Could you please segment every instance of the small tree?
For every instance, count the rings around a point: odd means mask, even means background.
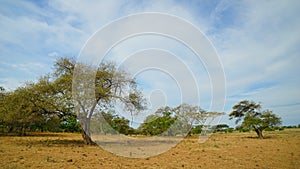
[[[230,119],[236,118],[236,124],[242,121],[241,128],[253,130],[256,132],[259,138],[263,138],[262,132],[266,129],[266,128],[282,124],[281,123],[281,119],[274,114],[269,110],[261,110],[261,105],[254,102],[252,101],[244,100],[233,106],[233,110],[230,114]]]
[[[226,130],[230,127],[226,124],[219,124],[213,127],[215,130],[215,132],[222,131],[228,131]]]

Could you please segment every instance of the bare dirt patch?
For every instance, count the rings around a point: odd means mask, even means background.
[[[58,133],[35,133],[30,136],[23,137],[9,136],[0,136],[0,164],[1,168],[57,168],[299,168],[300,164],[300,129],[287,129],[283,131],[265,132],[267,139],[257,139],[254,133],[221,133],[213,134],[205,143],[199,143],[197,135],[183,140],[177,145],[166,152],[156,156],[141,159],[135,158],[129,158],[118,156],[112,153],[108,152],[97,146],[88,146],[84,145],[80,134]]]

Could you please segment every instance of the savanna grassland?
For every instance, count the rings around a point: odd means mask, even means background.
[[[84,145],[80,134],[62,133],[29,133],[32,135],[23,137],[13,136],[0,136],[0,168],[8,169],[31,168],[113,168],[285,168],[300,168],[300,129],[286,129],[281,131],[264,132],[266,139],[257,139],[255,132],[237,133],[239,132],[227,133],[215,133],[204,143],[198,143],[198,136],[188,137],[168,151],[160,155],[142,159],[121,157],[103,150],[97,146],[90,146]]]

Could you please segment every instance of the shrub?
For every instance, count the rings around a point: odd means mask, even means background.
[[[202,127],[203,126],[199,125],[195,127],[191,130],[192,135],[193,134],[200,134],[202,131]]]
[[[229,128],[228,127],[227,132],[232,133],[234,130],[234,128]]]
[[[276,130],[272,127],[268,127],[264,130],[267,131],[274,131]]]

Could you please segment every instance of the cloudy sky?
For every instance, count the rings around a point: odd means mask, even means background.
[[[159,12],[179,17],[191,23],[204,33],[216,50],[225,75],[226,85],[226,94],[224,112],[229,113],[233,105],[243,99],[247,99],[262,103],[264,108],[273,110],[277,114],[282,117],[284,125],[295,125],[300,123],[300,66],[298,66],[300,62],[300,24],[299,20],[300,2],[296,0],[260,1],[215,1],[205,0],[177,1],[173,0],[135,1],[70,1],[66,0],[36,1],[0,1],[0,85],[11,91],[29,80],[35,80],[42,75],[51,72],[53,63],[59,56],[78,56],[83,47],[94,34],[102,28],[118,18],[133,14],[145,12]],[[205,109],[210,109],[212,87],[208,71],[203,63],[194,61],[191,53],[181,44],[169,38],[146,35],[145,36],[128,39],[114,48],[105,58],[120,59],[120,55],[127,56],[143,49],[161,49],[157,55],[172,68],[176,64],[180,65],[177,59],[169,59],[170,55],[163,56],[164,51],[168,51],[178,57],[192,72],[182,73],[184,70],[172,73],[185,78],[189,73],[193,75],[199,89],[201,104]],[[172,76],[154,70],[142,73],[136,76],[147,93],[152,92],[152,102],[168,104],[175,104],[180,93],[172,91],[175,82]],[[125,65],[133,67],[132,62],[126,61]],[[224,116],[222,122],[228,123],[228,117]],[[185,93],[193,93],[193,88]],[[184,83],[179,81],[184,86],[191,81]],[[144,60],[140,60],[139,65]]]

